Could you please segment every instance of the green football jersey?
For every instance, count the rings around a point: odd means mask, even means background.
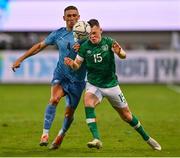
[[[118,85],[118,82],[117,77],[115,73],[115,61],[114,52],[111,50],[114,40],[108,37],[102,37],[101,41],[97,44],[93,44],[88,40],[82,44],[79,50],[78,55],[83,58],[87,69],[87,78],[88,82],[98,87],[103,88],[109,88]]]

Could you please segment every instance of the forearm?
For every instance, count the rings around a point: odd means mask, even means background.
[[[73,60],[72,65],[69,66],[74,70],[78,70],[80,67],[80,66],[75,60],[74,62]]]
[[[126,52],[121,48],[119,52],[115,53],[117,54],[119,58],[124,59],[126,58]]]
[[[119,43],[115,41],[112,45],[112,51],[116,54],[117,54],[118,57],[122,59],[125,59],[126,57],[126,53],[119,44]]]
[[[66,57],[64,59],[64,64],[68,66],[72,69],[75,70],[79,69],[82,63],[82,61],[78,60],[77,56],[75,59],[75,60],[70,59],[72,58]]]
[[[27,58],[34,55],[38,53],[44,48],[46,47],[41,44],[43,43],[38,43],[36,44],[22,55],[18,60],[21,62]]]

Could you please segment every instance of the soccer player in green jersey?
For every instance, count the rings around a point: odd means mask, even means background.
[[[124,121],[130,124],[142,137],[153,149],[157,150],[161,150],[161,146],[154,139],[149,136],[143,128],[139,120],[131,112],[128,106],[128,104],[119,86],[116,74],[115,73],[115,58],[114,54],[115,54],[122,59],[126,58],[126,54],[121,47],[116,41],[109,37],[101,37],[102,31],[99,22],[95,19],[90,19],[89,23],[91,27],[91,32],[89,36],[89,40],[85,41],[80,47],[78,54],[74,60],[67,57],[64,60],[65,64],[69,66],[73,69],[79,69],[79,68],[83,62],[86,64],[87,72],[87,79],[86,90],[84,98],[85,109],[86,117],[86,121],[94,139],[87,144],[89,148],[96,148],[98,149],[102,147],[102,143],[100,139],[99,133],[97,128],[95,110],[96,106],[102,101],[103,97],[106,97],[110,103]]]

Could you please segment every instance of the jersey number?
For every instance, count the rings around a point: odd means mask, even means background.
[[[99,54],[94,54],[94,61],[95,63],[103,61],[102,60],[102,58],[101,53],[97,53]]]
[[[127,102],[122,92],[120,95],[119,93],[119,95],[121,102],[126,103],[127,103]]]

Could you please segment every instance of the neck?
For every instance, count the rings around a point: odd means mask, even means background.
[[[98,43],[100,43],[102,38],[100,36]]]
[[[99,44],[100,43],[102,38],[100,37],[98,41],[96,41],[98,42],[93,44]]]
[[[68,31],[72,31],[72,28],[66,27],[67,32]]]

